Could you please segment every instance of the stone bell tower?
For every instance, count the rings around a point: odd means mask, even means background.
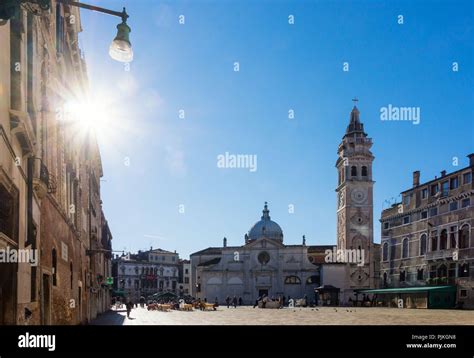
[[[336,164],[338,175],[338,184],[336,189],[337,197],[337,249],[351,250],[356,249],[358,253],[363,252],[364,264],[349,263],[347,268],[348,282],[351,290],[359,288],[375,288],[374,263],[373,222],[373,194],[372,165],[374,158],[370,150],[372,143],[372,139],[368,137],[364,130],[364,126],[360,121],[358,109],[355,104],[350,114],[350,121],[338,149],[338,158]]]

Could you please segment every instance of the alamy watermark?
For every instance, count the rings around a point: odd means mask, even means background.
[[[380,108],[380,119],[383,121],[411,121],[415,125],[419,124],[421,119],[421,112],[420,107],[401,107],[393,106],[392,104],[388,104],[388,106]]]
[[[357,266],[365,266],[365,253],[363,249],[338,249],[334,246],[333,249],[329,249],[325,250],[325,263],[348,263],[357,264]]]
[[[231,154],[228,152],[226,152],[217,156],[217,168],[230,168],[249,169],[250,172],[255,172],[257,169],[257,155],[253,154]]]
[[[38,250],[34,249],[16,249],[8,247],[5,249],[0,249],[0,263],[28,263],[32,266],[38,266]]]

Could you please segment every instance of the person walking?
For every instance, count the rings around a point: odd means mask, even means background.
[[[241,306],[242,306],[243,301],[241,296],[240,298],[239,296],[238,302],[240,307]]]
[[[234,296],[232,302],[235,309],[237,307],[237,303],[238,301],[236,296]]]
[[[127,314],[127,318],[130,319],[130,314],[132,309],[134,305],[132,301],[131,300],[126,304]]]
[[[256,300],[254,305],[253,308],[258,307],[258,304],[261,299],[261,296],[259,296]]]
[[[230,306],[231,300],[230,296],[227,296],[226,299],[227,308],[231,307]]]

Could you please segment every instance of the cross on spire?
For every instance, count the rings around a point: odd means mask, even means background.
[[[351,100],[355,103],[353,104],[356,105],[358,101],[359,101],[357,97],[355,97]]]

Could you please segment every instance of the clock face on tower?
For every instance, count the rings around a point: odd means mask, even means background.
[[[362,204],[366,201],[367,197],[367,191],[361,188],[354,188],[351,192],[351,198],[354,203],[358,204]]]

